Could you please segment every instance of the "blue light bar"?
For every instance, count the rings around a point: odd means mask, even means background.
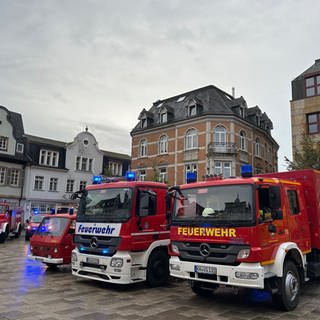
[[[188,173],[187,171],[186,178],[187,183],[189,183],[196,182],[197,180],[197,172],[193,172],[189,171]]]
[[[129,181],[135,181],[136,179],[136,172],[126,172],[126,180]]]
[[[251,177],[253,176],[252,167],[252,166],[248,164],[246,165],[242,165],[241,168],[241,176],[244,177]]]
[[[80,252],[85,252],[87,250],[83,247],[81,247],[79,248]]]
[[[93,176],[93,178],[92,183],[95,184],[101,184],[103,179],[102,176]]]

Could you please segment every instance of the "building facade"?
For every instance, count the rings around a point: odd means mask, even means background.
[[[316,59],[315,63],[297,77],[291,82],[292,94],[292,99],[290,103],[291,110],[292,142],[293,154],[295,151],[300,152],[302,149],[302,139],[303,135],[307,135],[311,137],[316,147],[319,147],[320,143],[320,59]]]
[[[97,140],[87,129],[76,136],[73,141],[69,143],[30,135],[24,133],[21,115],[10,111],[0,105],[0,200],[9,202],[12,207],[23,207],[25,214],[25,219],[36,210],[40,212],[62,212],[76,205],[76,201],[70,197],[73,192],[83,189],[87,185],[92,183],[93,176],[108,173],[118,177],[123,177],[130,168],[132,158],[128,155],[110,152],[99,149]]]
[[[166,182],[171,185],[185,183],[187,172],[196,172],[198,181],[208,175],[239,176],[241,164],[252,164],[255,173],[277,171],[277,153],[279,146],[271,135],[273,124],[266,114],[262,112],[258,106],[248,108],[246,102],[243,97],[235,98],[227,93],[212,85],[211,85],[166,99],[156,101],[149,110],[143,109],[138,118],[139,122],[131,132],[132,140],[132,170],[136,170],[139,180],[157,180]]]

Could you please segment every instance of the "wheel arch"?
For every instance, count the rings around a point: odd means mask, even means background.
[[[155,241],[150,245],[145,254],[143,260],[143,266],[146,267],[147,267],[150,256],[156,251],[159,250],[167,251],[166,252],[168,255],[168,251],[169,239],[165,239],[167,240],[163,240]]]
[[[270,270],[269,271],[273,273],[278,277],[282,277],[283,275],[283,269],[285,261],[290,260],[294,262],[298,269],[298,270],[302,280],[303,279],[305,262],[306,262],[306,257],[301,251],[298,247],[296,243],[292,242],[288,242],[281,244],[278,248],[276,255],[274,264],[270,266]]]

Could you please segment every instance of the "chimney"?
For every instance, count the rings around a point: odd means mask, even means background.
[[[235,97],[235,87],[232,87],[232,95],[234,99]]]

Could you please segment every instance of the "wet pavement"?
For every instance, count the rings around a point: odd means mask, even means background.
[[[208,298],[199,297],[192,293],[186,282],[172,279],[166,287],[156,288],[149,288],[145,283],[127,286],[112,285],[95,281],[79,279],[71,275],[70,266],[64,266],[52,271],[39,262],[30,260],[26,257],[29,249],[29,242],[25,242],[23,234],[20,239],[12,239],[0,245],[0,320],[16,319],[35,320],[75,319],[80,320],[129,319],[162,320],[186,320],[191,319],[240,320],[248,319],[253,320],[276,319],[320,319],[320,281],[313,281],[304,285],[300,303],[296,310],[285,313],[278,310],[273,306],[269,297],[261,292],[242,290],[239,294],[235,294],[231,288],[220,288],[212,297]]]

